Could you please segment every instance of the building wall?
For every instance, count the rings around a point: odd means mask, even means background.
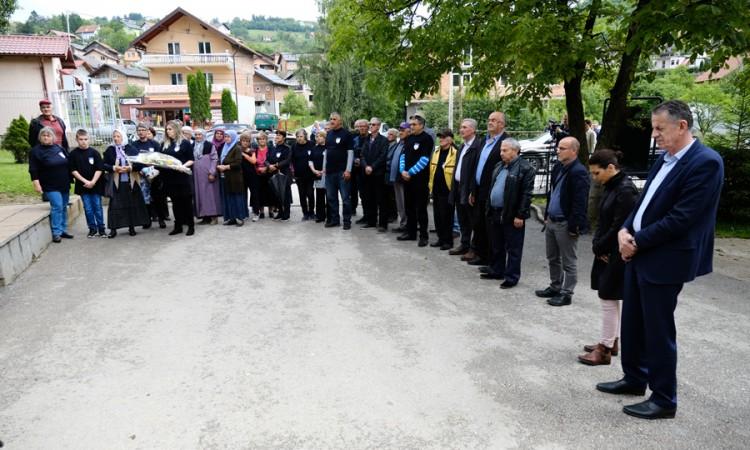
[[[22,115],[28,120],[40,114],[38,104],[39,100],[46,96],[54,103],[58,103],[54,93],[59,89],[61,81],[55,75],[60,67],[59,59],[55,58],[56,62],[49,58],[43,58],[43,64],[44,78],[40,69],[40,58],[28,56],[0,56],[0,112],[0,135],[4,135],[11,120]],[[60,111],[60,105],[54,104],[55,114],[64,115]],[[47,84],[48,93],[44,92],[43,77]]]
[[[259,113],[260,106],[256,104],[262,101],[264,102],[265,112],[276,114],[279,114],[280,105],[290,89],[288,86],[281,86],[275,85],[263,78],[255,74],[254,83],[256,109]]]

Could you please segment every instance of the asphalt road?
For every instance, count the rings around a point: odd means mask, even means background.
[[[478,280],[477,270],[438,250],[395,241],[395,235],[354,228],[351,232],[299,222],[300,210],[295,207],[289,223],[262,222],[241,227],[201,226],[194,237],[170,237],[156,228],[132,238],[123,233],[114,240],[86,239],[83,219],[75,225],[76,239],[53,246],[9,287],[0,288],[0,439],[7,449],[376,448],[681,448],[747,448],[750,437],[750,364],[748,283],[717,272],[685,286],[677,311],[679,356],[679,409],[675,420],[648,422],[623,415],[621,405],[640,400],[595,392],[594,383],[620,378],[619,357],[612,366],[590,368],[575,362],[581,346],[597,340],[600,325],[598,299],[589,288],[590,239],[580,242],[580,282],[572,306],[555,309],[533,296],[533,290],[546,286],[547,272],[539,224],[528,225],[521,284],[509,291],[500,291],[497,282]]]

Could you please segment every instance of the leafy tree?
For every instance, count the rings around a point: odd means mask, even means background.
[[[10,24],[10,17],[15,11],[18,5],[16,0],[0,0],[0,33],[4,33],[7,31]]]
[[[305,99],[300,95],[290,90],[285,96],[282,104],[280,110],[281,113],[286,113],[292,115],[303,115],[308,112],[308,108]]]
[[[127,84],[124,90],[121,95],[123,97],[142,97],[144,94],[144,88],[139,85]]]
[[[743,69],[732,74],[729,78],[726,88],[727,92],[732,96],[730,104],[725,115],[724,120],[729,131],[726,137],[726,145],[730,148],[737,150],[741,148],[746,148],[750,146],[750,66],[746,64]]]
[[[223,89],[221,98],[222,120],[225,123],[232,123],[238,119],[238,113],[237,106],[235,102],[229,89]]]
[[[144,16],[140,13],[136,13],[132,12],[127,15],[127,18],[133,21],[140,23],[144,22]]]
[[[204,123],[211,118],[210,100],[211,90],[211,85],[207,80],[205,74],[199,70],[194,74],[187,74],[188,93],[190,101],[190,109],[192,119],[200,124]]]
[[[117,22],[112,22],[112,24],[119,23],[119,27],[113,27],[109,25],[101,26],[99,30],[97,39],[112,47],[121,53],[125,52],[129,46],[132,38],[123,28],[121,23]]]
[[[696,126],[701,135],[705,138],[711,133],[714,132],[714,128],[721,123],[723,111],[729,108],[731,101],[731,97],[726,93],[722,87],[723,83],[717,82],[706,82],[693,85],[690,90],[681,98],[689,103],[694,116]]]
[[[2,144],[2,147],[12,152],[16,163],[24,163],[28,162],[28,155],[30,150],[28,140],[29,124],[23,116],[19,114],[19,117],[11,121]]]

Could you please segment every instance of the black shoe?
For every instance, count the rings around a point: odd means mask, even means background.
[[[108,235],[107,236],[108,239],[114,239],[117,235],[117,231],[113,229],[112,229]]]
[[[183,231],[181,227],[180,228],[176,228],[174,229],[170,232],[167,234],[171,236],[181,234]]]
[[[223,225],[227,226],[232,225],[236,225],[236,223],[237,223],[235,219],[231,219],[229,220],[225,220],[223,223]]]
[[[150,229],[152,225],[151,222],[147,222],[149,223],[143,225],[142,228],[142,229],[146,230],[144,229]]]
[[[52,242],[57,243],[61,243],[62,239],[61,236],[53,236],[52,238]]]
[[[490,267],[488,266],[482,266],[478,267],[478,269],[481,274],[485,274],[490,273]]]
[[[480,274],[480,278],[483,279],[496,280],[500,280],[504,279],[503,275],[498,274],[490,272],[486,273],[484,273]]]
[[[501,289],[508,289],[512,288],[518,284],[515,282],[511,282],[506,280],[501,283],[500,286]]]
[[[319,218],[315,220],[315,223],[321,223],[325,221],[327,219],[321,218]]]
[[[343,228],[342,226],[343,230],[350,230],[351,228],[351,224],[349,223],[344,223]]]
[[[376,226],[377,225],[367,224],[367,223],[361,226],[362,229],[371,228],[375,228]]]
[[[619,380],[611,382],[604,382],[596,384],[596,389],[602,392],[618,395],[632,395],[641,396],[645,394],[645,387],[636,387],[626,382],[624,378]]]
[[[259,215],[259,219],[264,219],[265,217],[265,215],[262,211]]]
[[[462,255],[466,254],[469,250],[469,247],[466,247],[462,245],[454,249],[453,249],[448,253],[451,255]]]
[[[94,230],[89,230],[88,235],[87,233],[87,238],[94,238],[96,235],[96,231]]]
[[[194,235],[195,232],[194,227],[190,226],[187,231],[186,234],[186,236],[190,236]]]
[[[551,306],[564,306],[572,304],[572,299],[570,295],[564,294],[560,294],[547,300],[547,303]]]
[[[137,234],[135,230],[135,228],[131,227],[129,229],[129,235],[131,236],[135,236]]]
[[[403,233],[407,232],[407,229],[404,227],[399,227],[392,229],[392,232],[395,233]]]
[[[241,219],[237,219],[236,222],[236,226],[240,227],[244,225],[245,221]]]
[[[64,232],[62,233],[61,233],[60,237],[66,239],[73,239],[74,237],[73,235],[66,233],[68,232]]]
[[[438,241],[436,241],[429,244],[430,247],[436,247],[434,248],[441,247],[443,245],[442,242]]]
[[[428,238],[424,237],[425,238],[420,238],[418,242],[418,247],[424,247],[428,245]]]
[[[388,232],[387,231],[387,227],[384,227],[380,226],[382,227],[377,227],[377,232],[382,233]]]
[[[158,222],[159,224],[159,228],[162,229],[166,228],[166,224],[164,220],[160,220]]]
[[[486,264],[488,263],[483,259],[478,257],[467,262],[468,265],[477,266],[487,265]]]
[[[103,238],[107,238],[107,237],[106,233],[104,229],[98,231],[98,237]]]
[[[340,223],[336,222],[327,222],[324,227],[327,228],[337,227],[340,226]]]
[[[412,241],[417,240],[416,236],[409,235],[408,233],[405,233],[397,237],[397,240],[400,241]]]
[[[447,243],[445,243],[440,246],[440,250],[444,251],[449,250],[453,247],[453,244]]]
[[[559,291],[555,290],[550,287],[548,287],[542,290],[536,290],[534,294],[538,297],[545,298],[550,298],[560,295]]]
[[[367,219],[363,217],[354,222],[359,225],[365,224],[367,223]]]
[[[654,402],[650,400],[648,400],[635,404],[623,406],[623,413],[639,418],[653,420],[653,419],[674,418],[676,413],[676,408],[664,408],[658,405]]]

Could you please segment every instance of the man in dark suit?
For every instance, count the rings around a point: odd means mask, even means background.
[[[678,296],[684,283],[711,272],[715,221],[723,180],[723,162],[718,154],[695,139],[691,132],[693,120],[689,106],[681,101],[669,100],[652,109],[652,136],[659,147],[665,151],[650,171],[643,194],[618,234],[620,252],[626,263],[623,298],[622,327],[621,333],[623,378],[617,381],[597,384],[597,390],[611,394],[643,395],[647,385],[652,391],[649,400],[622,408],[626,414],[645,419],[672,418],[676,411],[676,334],[674,316]]]
[[[578,158],[580,143],[575,137],[566,137],[560,140],[557,149],[558,160],[551,173],[551,189],[547,195],[547,207],[545,211],[545,243],[550,275],[550,284],[547,288],[534,292],[538,297],[547,298],[547,303],[552,306],[561,306],[570,305],[577,281],[577,245],[579,236],[588,230],[587,208],[590,183],[589,173]]]
[[[489,258],[489,244],[486,226],[486,204],[489,197],[492,173],[495,166],[501,161],[500,154],[501,143],[508,136],[505,132],[506,121],[504,112],[495,111],[489,115],[487,127],[489,132],[482,143],[482,147],[473,159],[474,172],[469,178],[469,203],[473,208],[473,218],[471,251],[461,258],[471,265],[486,265]]]
[[[381,120],[374,116],[369,122],[370,134],[362,149],[360,160],[362,171],[363,214],[365,221],[363,228],[373,228],[377,226],[379,232],[387,232],[388,213],[385,181],[384,177],[388,144],[387,138],[380,134]]]
[[[482,139],[476,136],[477,120],[470,118],[466,118],[461,123],[459,132],[463,140],[463,144],[458,155],[454,176],[453,184],[448,201],[454,206],[458,220],[461,234],[459,246],[449,251],[450,255],[463,255],[470,251],[472,229],[472,208],[469,202],[469,179],[473,176],[474,170],[473,164],[476,153],[482,149]]]

